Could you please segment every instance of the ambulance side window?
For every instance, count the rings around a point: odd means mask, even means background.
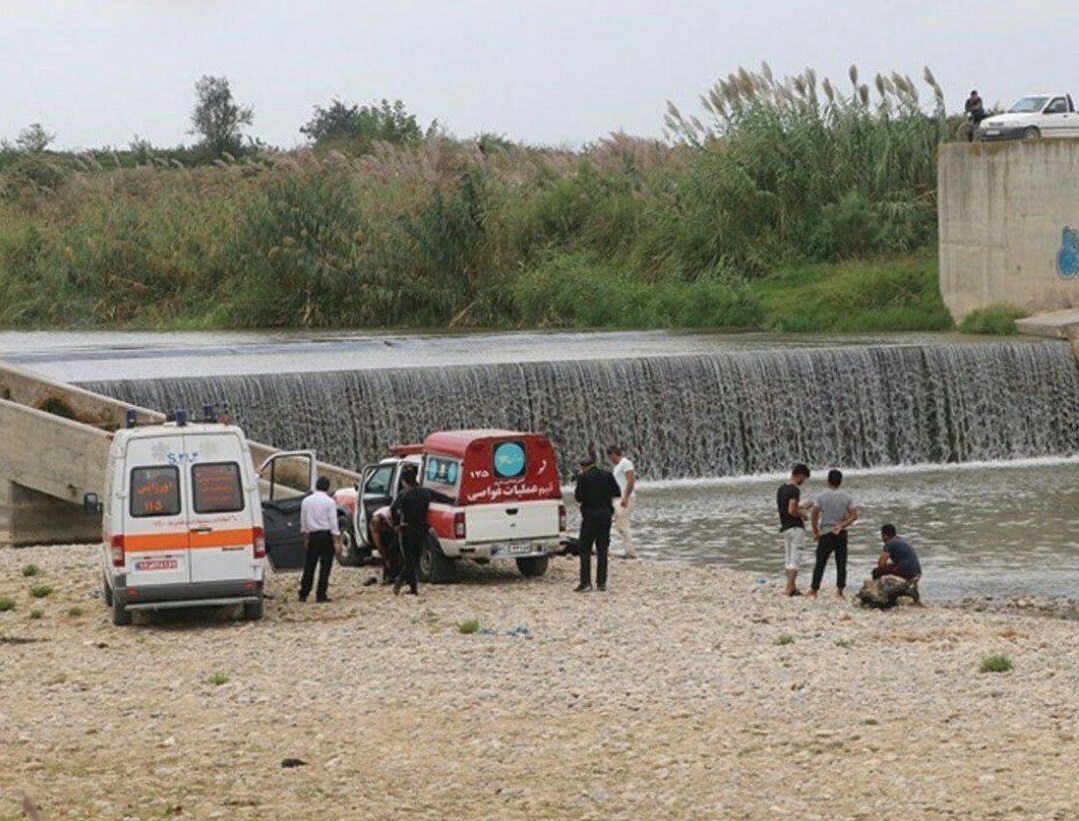
[[[394,465],[383,465],[374,470],[368,479],[364,489],[364,495],[379,496],[386,496],[390,495],[390,485],[393,475],[394,469]]]
[[[206,463],[194,465],[191,469],[193,496],[193,506],[196,513],[206,514],[236,512],[244,510],[244,498],[239,464],[233,462],[225,463]]]
[[[178,515],[181,508],[179,482],[179,469],[175,466],[161,466],[159,467],[136,467],[131,470],[130,515],[135,518],[141,518]]]

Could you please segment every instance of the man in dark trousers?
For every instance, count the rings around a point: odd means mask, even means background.
[[[612,501],[621,497],[621,489],[611,473],[597,467],[595,457],[590,455],[581,461],[575,491],[575,499],[580,505],[582,516],[579,537],[580,581],[575,592],[584,592],[592,589],[591,570],[591,552],[594,544],[597,558],[596,588],[603,592],[606,587],[611,524],[614,512]]]
[[[416,468],[410,466],[402,469],[400,480],[402,490],[398,494],[391,507],[393,515],[398,524],[399,539],[403,557],[403,568],[394,583],[394,593],[399,594],[404,584],[408,583],[411,595],[418,595],[418,570],[420,558],[427,538],[428,530],[427,518],[429,507],[433,497],[431,491],[418,485]]]
[[[313,585],[316,565],[319,571],[316,593],[316,602],[329,602],[328,585],[335,552],[340,546],[340,533],[336,502],[329,496],[330,482],[326,476],[317,478],[316,489],[301,502],[300,521],[301,538],[305,553],[305,560],[299,593],[299,601],[306,601]]]

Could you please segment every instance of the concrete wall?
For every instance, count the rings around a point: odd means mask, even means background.
[[[93,492],[103,499],[105,472],[110,438],[108,432],[123,426],[126,410],[134,406],[50,379],[0,361],[0,546],[49,543],[94,542],[100,538],[100,515],[86,515],[80,506],[85,493]],[[334,488],[353,486],[361,477],[355,472],[320,462],[318,472],[329,477]],[[263,444],[248,442],[256,467],[277,450]],[[139,425],[164,422],[164,414],[135,407]],[[74,415],[77,421],[47,412],[42,407],[62,408]]]
[[[1009,303],[1032,312],[1050,311],[1079,306],[1079,140],[1049,140],[1032,142],[953,144],[941,146],[939,159],[940,281],[942,297],[957,321],[972,310],[994,303]]]

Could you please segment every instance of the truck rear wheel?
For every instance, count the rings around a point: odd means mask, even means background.
[[[361,563],[353,524],[347,516],[341,513],[338,517],[341,545],[341,551],[337,556],[339,564],[343,566],[355,566]]]
[[[113,624],[117,626],[123,626],[130,625],[132,621],[132,613],[126,609],[125,605],[115,599],[112,603],[112,616]]]
[[[524,557],[516,559],[517,566],[522,576],[529,577],[539,577],[544,575],[548,571],[549,559],[548,555],[538,557]]]
[[[419,578],[422,582],[438,584],[447,582],[452,580],[455,574],[455,565],[453,560],[445,556],[434,538],[429,538],[421,554],[419,564]]]
[[[246,621],[259,621],[263,618],[264,608],[263,600],[261,598],[255,602],[245,602],[243,605],[243,616]]]

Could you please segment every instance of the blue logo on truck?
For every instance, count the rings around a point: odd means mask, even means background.
[[[517,442],[502,442],[495,446],[493,453],[493,465],[496,476],[503,479],[516,478],[525,473],[526,456],[524,446]]]
[[[1079,230],[1066,226],[1063,230],[1062,244],[1057,256],[1057,266],[1059,275],[1063,278],[1071,278],[1079,275]]]

